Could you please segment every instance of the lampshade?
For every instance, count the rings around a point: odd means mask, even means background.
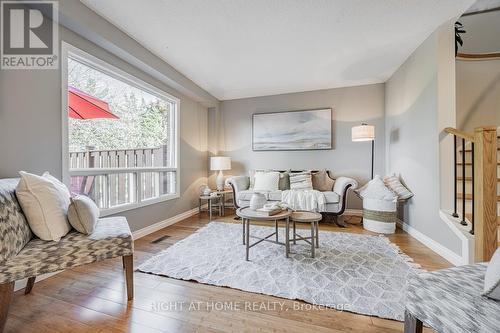
[[[361,125],[353,127],[352,130],[352,141],[373,141],[375,138],[375,127],[371,125],[363,124],[361,124]]]
[[[210,169],[213,170],[230,170],[231,168],[231,158],[229,157],[219,156],[215,156],[210,158]]]

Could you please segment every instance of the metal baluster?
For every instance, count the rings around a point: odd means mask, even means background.
[[[465,171],[466,165],[465,156],[465,148],[466,150],[465,143],[465,139],[462,139],[462,219],[460,223],[465,226],[467,225],[466,220],[465,214],[466,198],[466,192],[465,187],[466,187],[465,183],[466,169]]]
[[[475,212],[475,172],[474,168],[475,168],[474,148],[474,142],[471,143],[472,163],[472,208],[471,227],[470,233],[474,235],[474,230]]]
[[[457,139],[455,135],[454,134],[453,140],[454,138],[454,211],[452,215],[453,217],[458,218],[459,216],[457,212],[457,190],[458,192],[457,184],[458,180],[457,175]]]

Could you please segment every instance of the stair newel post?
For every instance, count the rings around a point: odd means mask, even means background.
[[[462,138],[462,218],[460,223],[465,226],[467,225],[466,218],[465,213],[466,215],[466,183],[465,185],[466,179],[466,154],[465,139]]]
[[[457,184],[458,180],[457,175],[457,139],[456,135],[453,136],[454,142],[454,211],[452,215],[453,217],[458,218],[459,216],[457,212],[457,195],[458,191]]]
[[[496,127],[480,127],[475,129],[474,136],[475,147],[474,152],[475,165],[474,170],[474,182],[475,222],[474,226],[475,244],[475,258],[476,262],[489,261],[497,247],[497,131]]]

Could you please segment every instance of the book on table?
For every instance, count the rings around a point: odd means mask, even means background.
[[[256,210],[260,213],[261,213],[266,216],[272,216],[278,214],[282,212],[282,208],[280,207],[276,208],[270,209],[261,208]]]

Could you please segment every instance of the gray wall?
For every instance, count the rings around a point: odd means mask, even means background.
[[[457,124],[458,128],[472,133],[475,127],[484,126],[500,126],[500,59],[487,61],[456,61],[456,80]]]
[[[470,132],[476,127],[483,126],[500,126],[500,59],[484,61],[470,61],[456,60],[456,81],[457,123],[458,128]],[[463,36],[464,44],[460,51],[467,53],[500,52],[500,39],[498,35],[500,28],[500,11],[479,14],[461,17],[460,20],[464,25],[466,32]]]
[[[384,172],[385,141],[384,132],[384,84],[370,85],[297,93],[231,100],[221,102],[219,119],[222,125],[217,124],[217,110],[210,111],[210,137],[219,137],[219,153],[232,158],[232,170],[226,173],[235,175],[247,174],[249,170],[266,168],[277,169],[324,169],[331,170],[334,176],[347,176],[352,177],[364,184],[370,177],[370,158],[371,144],[367,142],[351,142],[351,128],[363,122],[376,125],[375,158],[375,174],[380,174]],[[258,152],[252,151],[252,114],[256,113],[311,109],[332,108],[333,149],[317,151],[296,151]],[[353,195],[349,201],[349,208],[361,208],[360,201]],[[217,128],[223,132],[218,134]]]
[[[419,47],[414,52],[386,83],[386,162],[387,172],[400,174],[406,184],[415,195],[406,205],[405,216],[406,223],[418,231],[459,255],[461,251],[459,240],[440,217],[439,212],[441,208],[450,208],[453,196],[452,188],[453,180],[451,176],[453,168],[452,159],[452,143],[450,137],[442,133],[443,128],[447,126],[454,127],[454,66],[452,22],[437,30]]]
[[[39,174],[47,170],[57,177],[62,178],[61,87],[61,70],[0,70],[0,178],[17,177],[19,169]],[[191,98],[155,79],[94,44],[61,26],[60,31],[60,39],[69,43],[175,96],[180,98],[180,162],[181,176],[180,180],[181,198],[129,211],[119,214],[127,217],[132,230],[136,230],[168,218],[196,207],[197,203],[197,193],[199,186],[207,181],[207,108]]]

